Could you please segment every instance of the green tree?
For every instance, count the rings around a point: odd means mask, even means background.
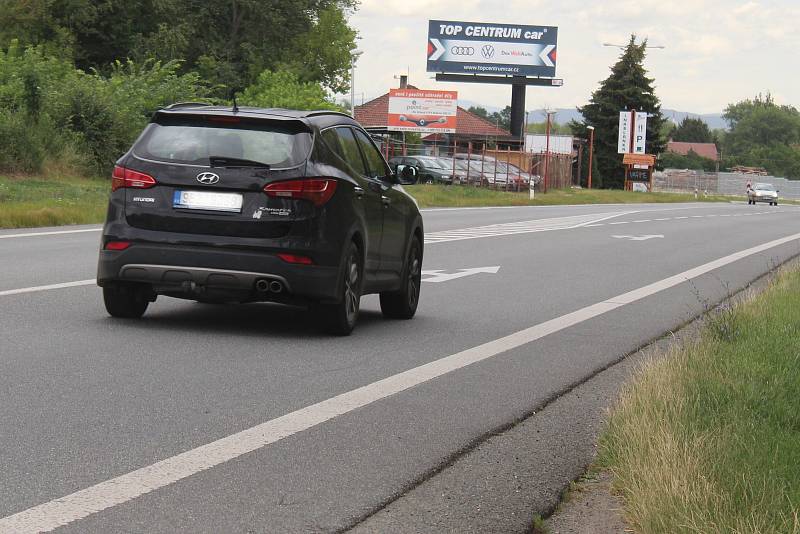
[[[17,38],[24,44],[47,44],[55,49],[69,50],[77,66],[86,72],[93,68],[104,73],[114,61],[134,58],[138,64],[152,57],[165,63],[174,60],[182,61],[183,72],[198,71],[221,98],[251,85],[263,70],[293,70],[302,81],[318,82],[332,91],[342,92],[349,86],[350,51],[355,48],[356,32],[347,25],[346,15],[356,7],[356,0],[229,0],[222,2],[201,2],[187,0],[0,0],[0,42],[8,43],[11,38]]]
[[[658,160],[658,166],[662,169],[668,168],[677,169],[688,169],[701,170],[711,172],[716,170],[716,163],[714,160],[702,157],[692,150],[689,150],[687,155],[683,155],[670,152],[665,152],[661,154]]]
[[[673,141],[681,142],[710,143],[714,141],[712,133],[707,124],[702,119],[686,117],[681,122],[676,129],[672,131],[671,137]]]
[[[492,113],[488,118],[489,121],[495,123],[498,127],[506,130],[510,130],[511,122],[511,106],[507,106],[500,111]]]
[[[725,166],[740,165],[766,168],[771,174],[793,178],[800,178],[800,112],[792,106],[777,105],[769,94],[729,105],[723,115],[731,129],[724,137]]]
[[[270,108],[281,108],[307,110],[326,109],[340,111],[344,111],[330,99],[319,83],[300,81],[297,75],[288,71],[273,72],[264,70],[259,76],[255,83],[246,89],[239,97],[239,104]]]
[[[632,35],[630,40],[616,64],[612,66],[610,76],[601,83],[599,88],[593,93],[589,103],[579,109],[584,118],[583,122],[573,122],[569,125],[574,133],[584,138],[588,137],[587,126],[595,126],[595,158],[598,172],[592,180],[600,186],[608,188],[622,188],[624,180],[624,171],[622,163],[622,156],[617,153],[619,111],[633,109],[648,112],[647,133],[647,152],[651,154],[660,154],[664,150],[665,142],[661,134],[663,124],[665,120],[662,114],[659,100],[655,94],[653,79],[648,77],[643,64],[646,54],[647,39],[640,44],[636,44],[636,36]]]
[[[468,109],[469,112],[480,117],[488,120],[489,116],[488,112],[485,108],[478,106],[470,106]]]

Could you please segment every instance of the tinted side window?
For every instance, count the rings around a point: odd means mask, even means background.
[[[355,172],[349,167],[344,159],[343,152],[339,141],[339,137],[333,129],[327,129],[321,133],[315,145],[315,152],[314,159],[320,162],[337,168],[348,174]]]
[[[338,137],[344,159],[356,171],[363,175],[368,174],[365,170],[364,163],[361,157],[355,137],[353,135],[352,130],[348,127],[338,127],[334,129]]]
[[[384,178],[391,174],[389,169],[387,167],[383,158],[373,143],[364,133],[359,130],[356,130],[356,134],[362,149],[369,168],[369,176],[380,178]]]

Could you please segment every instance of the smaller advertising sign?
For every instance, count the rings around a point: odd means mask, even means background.
[[[637,112],[635,115],[634,136],[633,153],[640,154],[646,154],[646,131],[648,114],[645,112]]]
[[[456,129],[457,103],[457,91],[449,91],[409,89],[390,89],[389,96],[388,115],[387,124],[389,130],[398,131],[407,131],[425,133],[455,133]]]
[[[619,117],[618,153],[623,154],[630,153],[632,120],[631,111],[621,111]]]

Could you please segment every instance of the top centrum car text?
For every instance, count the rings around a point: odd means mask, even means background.
[[[440,27],[440,34],[447,35],[458,35],[463,31],[466,36],[479,37],[492,37],[511,38],[518,39],[522,38],[534,40],[541,40],[544,32],[526,31],[523,33],[521,28],[506,28],[490,26],[467,26],[465,30],[461,25],[452,25],[442,24]]]

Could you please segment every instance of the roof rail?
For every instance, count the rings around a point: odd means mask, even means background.
[[[202,102],[177,102],[179,103],[174,103],[162,108],[168,110],[184,108],[189,107],[200,107],[198,106],[207,107],[211,106],[213,105],[208,103]]]
[[[314,110],[307,113],[306,117],[310,117],[324,115],[328,115],[332,114],[345,116],[349,118],[353,118],[349,114],[338,111],[330,110]]]

